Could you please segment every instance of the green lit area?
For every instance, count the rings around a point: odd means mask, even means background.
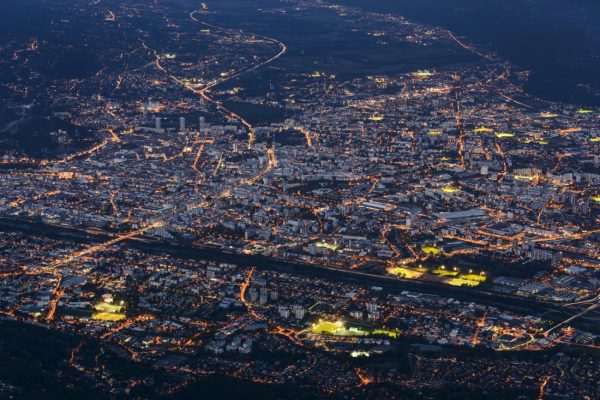
[[[597,203],[600,203],[600,195],[596,195],[598,196],[593,196],[592,198],[592,202],[593,201]]]
[[[325,248],[332,251],[336,251],[338,248],[338,246],[337,245],[324,242],[319,242],[315,244],[316,246],[321,248]]]
[[[450,279],[445,283],[447,283],[453,286],[463,286],[474,287],[486,281],[486,276],[482,274],[478,275],[476,274],[471,273],[467,274],[461,274],[457,277]]]
[[[435,247],[431,246],[426,246],[421,249],[425,254],[432,255],[439,255],[441,252],[441,250]]]
[[[485,127],[478,127],[474,129],[475,134],[476,133],[492,133],[493,131],[493,129]]]
[[[433,269],[432,273],[439,276],[446,277],[455,277],[459,275],[459,273],[456,269],[452,270],[449,270],[442,267],[439,268],[434,270]]]
[[[496,132],[495,135],[496,137],[501,138],[511,138],[515,136],[515,134],[510,132]]]
[[[519,180],[527,180],[531,181],[537,178],[535,177],[537,176],[521,175],[514,175],[514,179]]]
[[[577,114],[589,114],[593,113],[593,110],[585,109],[579,109],[578,111],[577,109]]]
[[[455,193],[460,192],[460,189],[452,186],[447,186],[442,188],[442,191],[446,193]]]
[[[349,354],[352,358],[365,357],[370,357],[371,353],[370,352],[362,351],[353,351]]]
[[[439,136],[443,134],[442,130],[436,129],[432,129],[428,130],[427,134],[431,136]]]
[[[448,279],[447,283],[453,286],[465,286],[474,287],[480,284],[480,282],[466,279],[458,278],[453,278],[449,280]]]
[[[417,279],[422,277],[427,270],[425,269],[415,269],[403,267],[392,267],[388,269],[388,273],[399,276],[403,278],[410,279]]]
[[[470,269],[468,271],[462,270],[458,267],[449,268],[443,264],[438,267],[430,269],[422,266],[414,267],[403,265],[401,266],[389,267],[387,270],[388,274],[407,279],[420,279],[438,282],[454,286],[463,286],[474,287],[479,285],[488,279],[484,271],[478,273]],[[433,250],[441,251],[434,247],[424,247],[420,250],[424,252],[428,251],[433,252]]]
[[[422,78],[427,78],[432,76],[433,74],[432,72],[425,70],[421,71],[418,71],[413,73],[414,78],[415,77]]]
[[[542,145],[548,145],[549,143],[549,142],[545,140],[529,139],[525,139],[521,141],[526,144],[530,144],[532,143]]]
[[[92,315],[92,318],[96,320],[112,322],[120,321],[126,318],[123,312],[123,308],[124,308],[122,304],[118,305],[111,304],[111,303],[104,302],[98,304],[93,307],[97,312]]]
[[[357,324],[346,323],[345,321],[337,321],[333,322],[320,320],[318,323],[313,324],[311,329],[313,333],[324,335],[355,337],[375,335],[383,335],[395,339],[399,337],[400,333],[396,331],[387,330],[383,329],[371,328],[370,327]]]
[[[559,116],[559,114],[548,112],[543,112],[539,115],[543,118],[555,118]]]

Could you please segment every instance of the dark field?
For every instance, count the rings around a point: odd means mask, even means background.
[[[361,7],[370,11],[393,13],[405,16],[410,19],[444,27],[453,31],[497,53],[522,68],[532,71],[527,87],[532,94],[551,100],[590,105],[600,105],[600,18],[600,2],[589,0],[495,0],[484,1],[470,0],[448,1],[444,0],[340,0],[343,4]]]

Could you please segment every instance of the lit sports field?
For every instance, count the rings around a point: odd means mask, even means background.
[[[92,315],[92,318],[96,320],[112,322],[119,321],[125,319],[125,314],[121,311],[123,311],[123,305],[116,305],[104,302],[95,305],[94,307],[97,312]]]
[[[460,192],[460,189],[455,187],[449,186],[447,186],[442,188],[442,191],[446,193],[455,193]]]
[[[393,331],[381,329],[363,329],[356,327],[348,327],[346,323],[342,321],[331,322],[329,321],[320,321],[312,326],[312,333],[337,336],[358,336],[381,335],[385,335],[395,339],[395,338],[399,337],[400,333]]]
[[[411,269],[403,267],[390,267],[392,268],[388,268],[388,273],[395,275],[397,275],[403,278],[412,279],[417,279],[423,276],[423,275],[426,271],[427,270]]]
[[[320,243],[316,243],[316,247],[325,248],[326,248],[329,250],[335,251],[339,248],[338,247],[337,245],[324,242],[318,242]]]
[[[486,277],[481,275],[469,274],[464,274],[466,275],[461,275],[456,278],[448,279],[447,283],[453,286],[465,286],[474,287],[486,281]]]
[[[496,137],[501,138],[511,138],[515,136],[515,134],[510,132],[496,132],[495,135]]]
[[[314,333],[331,335],[338,336],[367,336],[369,333],[365,331],[361,331],[357,329],[350,330],[346,328],[345,323],[342,321],[333,322],[325,321],[320,321],[318,324],[314,325],[312,329]]]
[[[450,270],[439,268],[434,270],[433,269],[433,274],[445,277],[454,277],[458,275],[460,273],[459,272],[454,270]]]
[[[441,252],[441,250],[435,247],[430,246],[426,246],[421,249],[425,254],[434,255],[439,255]]]
[[[105,312],[100,312],[98,313],[94,313],[92,316],[93,319],[101,321],[109,322],[113,322],[120,321],[126,318],[124,314],[107,313]]]
[[[458,267],[449,268],[443,265],[435,269],[430,270],[424,267],[410,267],[406,266],[392,267],[387,268],[388,274],[394,275],[406,279],[415,279],[432,280],[454,286],[463,286],[474,287],[479,285],[487,280],[487,277],[483,271],[481,274],[474,273],[470,269],[468,273],[462,273]],[[425,252],[425,247],[421,250]]]
[[[559,114],[547,112],[543,112],[539,115],[543,118],[554,118],[559,117]]]

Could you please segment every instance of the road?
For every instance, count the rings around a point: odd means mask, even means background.
[[[369,287],[378,286],[392,293],[404,290],[432,294],[485,304],[507,310],[536,315],[546,310],[561,311],[555,304],[520,297],[485,291],[480,289],[464,288],[417,280],[404,280],[393,277],[372,274],[354,270],[304,264],[258,255],[239,254],[222,249],[194,246],[190,244],[180,244],[157,239],[142,235],[128,237],[120,240],[121,245],[152,253],[166,253],[172,256],[232,263],[244,267],[254,267],[258,270],[273,270],[291,274],[316,277]],[[61,225],[54,225],[18,218],[0,217],[0,229],[38,234],[83,243],[95,242],[104,243],[124,236],[98,229],[83,229]],[[565,317],[556,317],[556,323],[561,322]]]

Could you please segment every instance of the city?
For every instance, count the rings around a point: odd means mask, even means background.
[[[441,27],[343,5],[309,0],[184,4],[157,1],[142,5],[116,1],[31,2],[52,19],[4,40],[1,64],[0,253],[0,348],[5,352],[20,334],[56,335],[59,374],[30,387],[1,368],[0,397],[29,398],[55,384],[69,388],[48,398],[77,398],[80,389],[98,398],[193,398],[210,386],[230,386],[268,398],[478,398],[594,399],[599,397],[600,358],[600,109],[538,98],[523,89],[530,75],[492,51]],[[215,390],[214,398],[238,398]]]

